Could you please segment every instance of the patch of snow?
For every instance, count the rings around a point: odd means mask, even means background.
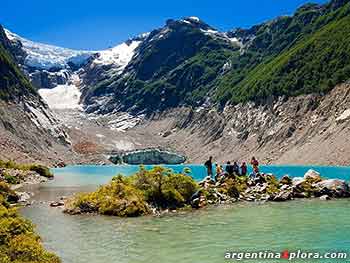
[[[223,74],[224,74],[230,70],[231,70],[232,66],[232,65],[231,61],[227,61],[223,66],[221,72]]]
[[[228,38],[231,42],[236,44],[242,47],[243,46],[241,42],[238,38],[234,37],[232,38]]]
[[[124,151],[133,150],[134,148],[134,144],[131,142],[123,140],[118,140],[120,141],[113,141],[114,145],[113,145],[116,149]]]
[[[146,32],[141,34],[138,36],[141,38],[147,38],[150,34],[150,32]]]
[[[61,69],[69,67],[68,63],[72,63],[77,66],[79,66],[86,62],[95,52],[93,51],[88,51],[74,50],[66,48],[59,47],[51,45],[39,43],[34,42],[21,37],[5,29],[5,32],[10,41],[18,40],[22,43],[24,51],[28,54],[25,59],[25,64],[31,67],[42,69],[46,69],[57,68]]]
[[[114,119],[108,122],[108,126],[109,126],[111,130],[115,130],[117,131],[124,132],[128,129],[135,127],[142,119],[144,116],[142,115],[138,116],[134,116],[127,113],[122,113]]]
[[[181,20],[181,22],[183,22],[189,24],[196,23],[200,23],[200,19],[199,18],[194,16],[189,16],[191,17],[187,17]]]
[[[347,109],[335,120],[340,123],[345,121],[349,119],[350,119],[350,109]]]
[[[214,35],[220,33],[218,31],[210,29],[204,30],[205,29],[201,29],[202,32],[209,35],[213,35],[214,33]]]
[[[187,19],[189,19],[196,22],[200,22],[200,19],[199,18],[195,16],[192,16]]]
[[[198,113],[205,109],[205,108],[201,106],[199,107],[194,111]]]
[[[106,136],[101,134],[96,134],[96,137],[100,138],[104,138]]]
[[[97,64],[114,64],[119,66],[119,70],[122,71],[130,61],[132,58],[134,54],[135,49],[138,47],[141,42],[142,41],[133,41],[130,43],[123,43],[117,46],[107,50],[101,51],[100,50],[99,55],[93,62]]]
[[[50,108],[55,109],[82,109],[82,106],[79,104],[80,102],[81,93],[77,85],[79,79],[78,75],[73,74],[71,78],[73,83],[71,84],[58,85],[52,89],[39,89],[39,93],[49,106]]]
[[[44,106],[33,105],[29,103],[25,103],[25,105],[27,109],[27,114],[34,124],[40,129],[44,129],[48,131],[55,137],[60,138],[58,137],[64,138],[68,142],[69,142],[68,137],[62,129],[59,123],[55,118],[52,113],[52,112],[43,107]]]

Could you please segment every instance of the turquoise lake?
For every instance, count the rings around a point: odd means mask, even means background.
[[[106,183],[114,176],[118,174],[131,175],[139,170],[139,166],[135,165],[113,166],[99,166],[89,165],[87,166],[69,166],[69,167],[53,169],[55,176],[55,180],[49,183],[51,186],[76,186],[97,185]],[[278,165],[274,166],[260,166],[261,172],[267,173],[271,173],[279,177],[287,174],[293,177],[302,177],[309,169],[313,169],[319,172],[324,178],[336,178],[343,179],[347,181],[350,180],[350,167],[318,166],[280,166]],[[191,176],[197,180],[202,180],[206,175],[206,168],[202,165],[166,165],[166,167],[170,168],[176,172],[182,172],[185,167],[190,168],[192,172]],[[248,167],[248,172],[251,173],[251,167]],[[153,166],[145,166],[148,170]]]
[[[57,200],[60,196],[73,194],[77,192],[94,190],[99,185],[107,182],[118,173],[129,175],[138,170],[138,166],[73,166],[54,170],[55,180],[30,189],[36,193],[33,206],[22,208],[21,213],[35,223],[46,247],[59,255],[64,263],[106,263],[110,262],[125,263],[139,263],[143,262],[162,263],[208,263],[231,262],[281,262],[281,260],[225,260],[224,256],[227,251],[268,251],[280,252],[286,249],[291,250],[315,251],[324,252],[343,251],[348,253],[347,260],[298,260],[290,262],[350,262],[350,199],[323,201],[317,199],[299,200],[281,203],[246,203],[242,202],[228,206],[212,207],[192,212],[176,213],[162,217],[118,218],[114,217],[81,215],[73,216],[63,214],[61,208],[49,208],[49,201]],[[308,169],[313,168],[327,178],[340,178],[348,181],[350,176],[350,167],[344,167],[262,166],[261,171],[268,173],[275,173],[278,177],[288,174],[292,176],[302,176]],[[185,166],[191,168],[193,177],[200,181],[205,175],[205,167],[196,165],[186,165],[184,166],[168,166],[176,171],[182,171]]]

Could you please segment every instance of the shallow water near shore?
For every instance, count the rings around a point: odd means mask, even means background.
[[[36,193],[34,198],[35,202],[32,206],[21,209],[21,213],[37,225],[37,229],[43,239],[45,246],[59,255],[64,263],[78,263],[87,262],[98,263],[113,262],[124,263],[153,262],[181,263],[258,262],[278,262],[282,260],[233,261],[223,259],[226,251],[268,251],[280,252],[284,249],[310,251],[343,251],[350,252],[350,199],[323,201],[317,199],[299,200],[281,203],[239,203],[229,206],[213,207],[192,212],[177,213],[158,218],[150,216],[124,219],[115,217],[82,215],[76,216],[64,215],[61,208],[50,208],[47,202],[55,200],[61,196],[77,192],[94,190],[98,185],[109,181],[116,173],[131,174],[138,170],[137,166],[76,166],[53,170],[57,179],[33,189]],[[322,171],[314,167],[325,177],[348,179],[350,171],[347,167],[323,167]],[[288,173],[294,176],[300,176],[311,167],[294,167],[293,175],[287,167],[268,168],[283,171],[278,176]],[[192,169],[193,177],[198,180],[204,178],[205,170],[203,166],[188,166]],[[350,253],[347,260],[319,260],[314,262],[350,262]],[[174,170],[181,171],[184,166],[175,166]],[[263,172],[272,172],[266,168],[262,167]]]

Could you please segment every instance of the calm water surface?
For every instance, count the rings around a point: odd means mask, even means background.
[[[150,216],[126,219],[102,216],[71,216],[63,214],[61,209],[49,208],[47,201],[54,200],[63,195],[69,195],[76,192],[94,190],[98,185],[109,181],[116,173],[133,174],[139,167],[131,166],[118,167],[114,166],[76,166],[53,170],[57,179],[35,189],[36,193],[34,206],[21,209],[22,214],[34,222],[47,248],[54,251],[67,263],[81,263],[85,262],[100,263],[114,262],[121,263],[151,262],[156,263],[203,263],[236,262],[224,260],[225,251],[249,251],[272,250],[278,252],[286,249],[293,250],[299,249],[317,251],[338,250],[350,252],[350,200],[323,201],[315,200],[301,200],[282,203],[240,203],[230,206],[209,208],[203,210],[172,215],[156,218]],[[264,172],[273,172],[279,176],[287,173],[293,176],[301,176],[311,167],[275,167],[263,167]],[[325,177],[340,177],[347,180],[350,173],[350,169],[345,167],[315,167]],[[202,179],[206,170],[200,166],[190,166],[194,179]],[[349,260],[321,260],[312,262],[350,262],[350,253]],[[282,260],[246,261],[239,262],[279,262]],[[184,166],[172,166],[173,170],[181,171]]]

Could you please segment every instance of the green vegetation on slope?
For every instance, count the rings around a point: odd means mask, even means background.
[[[263,99],[269,96],[275,96],[284,95],[291,96],[314,92],[324,92],[338,84],[348,79],[350,75],[350,63],[349,58],[350,44],[348,40],[350,33],[350,18],[348,15],[330,23],[314,33],[309,37],[305,37],[291,48],[270,61],[263,63],[259,65],[249,72],[246,72],[246,76],[235,87],[221,87],[220,93],[218,93],[218,100],[224,100],[229,97],[235,103],[251,100]],[[341,10],[338,10],[337,14],[333,14],[322,17],[317,20],[316,24],[323,23],[336,15],[336,17],[343,16],[348,13],[348,5]]]
[[[17,99],[27,95],[36,94],[35,90],[19,69],[17,65],[15,65],[13,59],[7,50],[2,46],[0,41],[0,100],[7,100],[5,101]]]
[[[53,175],[49,168],[43,165],[35,164],[19,164],[12,161],[6,161],[0,160],[0,168],[13,169],[15,169],[25,171],[33,171],[44,177],[49,178],[53,178]]]
[[[350,36],[350,3],[339,9],[328,11],[323,15],[313,19],[313,22],[303,28],[297,30],[298,34],[290,34],[296,39],[291,38],[287,43],[294,43],[281,52],[271,56],[271,53],[263,58],[258,56],[254,49],[248,50],[248,53],[238,58],[240,61],[234,70],[223,78],[219,83],[219,88],[215,98],[223,103],[229,100],[235,103],[244,102],[250,100],[262,100],[268,97],[284,95],[291,96],[316,92],[327,92],[337,84],[344,82],[350,78],[350,43],[348,40]],[[245,63],[241,61],[242,57],[248,57],[251,56],[251,63]],[[275,50],[272,48],[280,42],[277,42],[269,47],[268,51]],[[306,12],[301,10],[296,15],[296,17],[300,16],[300,12]],[[286,33],[278,33],[279,36]],[[290,25],[286,31],[290,30]]]
[[[0,182],[0,263],[59,263],[60,261],[58,257],[51,253],[46,251],[41,244],[39,236],[35,234],[33,225],[27,220],[19,216],[15,208],[10,208],[9,203],[14,192],[3,182]]]

